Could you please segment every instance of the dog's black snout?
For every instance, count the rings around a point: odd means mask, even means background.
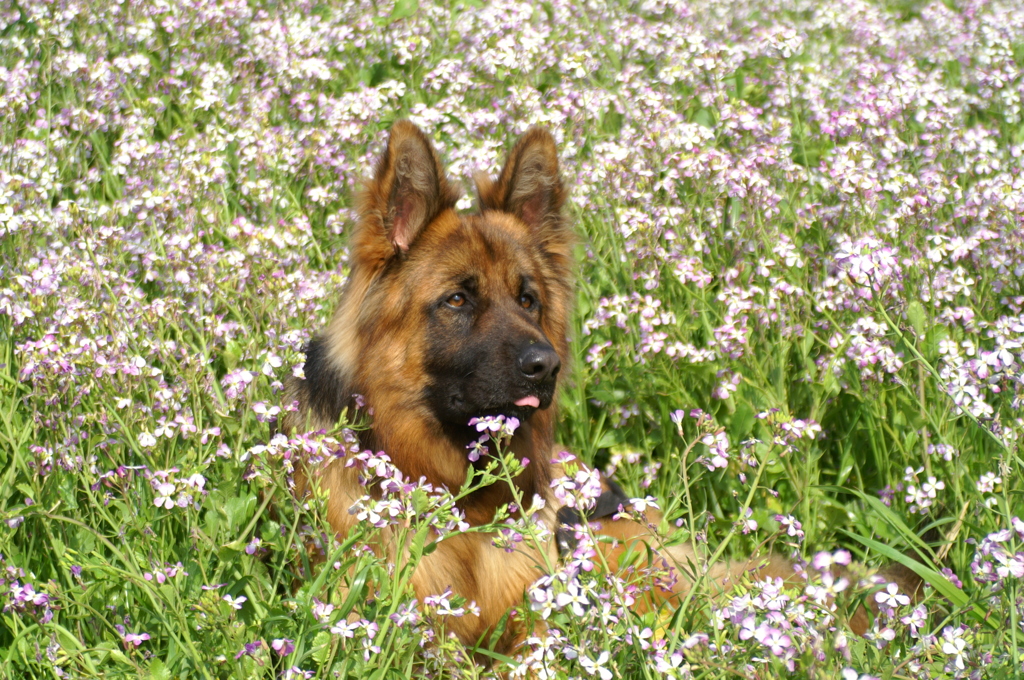
[[[557,354],[551,346],[544,344],[532,344],[521,352],[518,360],[521,371],[528,380],[540,383],[556,377],[560,368],[560,360]]]

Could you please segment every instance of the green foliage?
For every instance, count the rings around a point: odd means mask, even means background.
[[[324,325],[348,269],[343,237],[353,221],[354,194],[391,122],[412,115],[427,127],[459,172],[497,160],[497,149],[529,124],[547,124],[562,143],[580,244],[572,370],[561,391],[559,441],[588,465],[611,469],[630,496],[659,498],[667,544],[695,544],[700,559],[721,560],[772,550],[805,558],[843,546],[867,567],[902,563],[926,580],[927,619],[917,640],[904,628],[889,646],[826,629],[825,636],[788,660],[763,651],[737,623],[713,619],[728,602],[703,578],[677,608],[621,607],[614,622],[554,607],[542,624],[526,602],[519,612],[530,630],[560,631],[570,656],[552,661],[553,677],[596,675],[582,658],[624,677],[837,677],[848,666],[886,677],[1021,673],[1021,474],[1021,256],[1019,75],[1024,43],[1013,2],[959,11],[954,3],[718,4],[669,11],[656,2],[499,7],[471,0],[443,5],[397,2],[164,6],[160,3],[12,3],[0,12],[0,478],[0,677],[202,678],[484,676],[515,663],[481,644],[472,649],[444,636],[445,611],[470,606],[456,598],[411,609],[410,575],[444,532],[459,531],[454,499],[518,469],[507,456],[456,491],[415,489],[388,557],[371,522],[339,541],[326,519],[322,493],[298,498],[291,486],[296,459],[321,456],[328,436],[345,443],[358,422],[300,443],[272,444],[269,422],[311,331]],[[594,572],[578,576],[595,603],[613,602],[643,579],[613,581]],[[873,595],[853,587],[835,599],[840,621]],[[529,524],[506,524],[511,512],[480,531],[520,530],[526,542],[543,540]],[[964,368],[1004,346],[1014,361]],[[964,669],[945,645],[969,639]],[[549,582],[551,597],[571,595],[565,580]],[[911,498],[927,484],[936,492],[923,507]]]

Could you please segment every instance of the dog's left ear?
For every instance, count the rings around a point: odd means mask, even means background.
[[[511,213],[532,228],[541,232],[559,231],[565,229],[561,210],[566,198],[566,192],[560,177],[557,149],[554,139],[546,129],[534,127],[527,131],[515,144],[497,180],[493,180],[485,173],[477,173],[474,177],[481,209]]]

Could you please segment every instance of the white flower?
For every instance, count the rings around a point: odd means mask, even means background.
[[[556,598],[556,604],[560,609],[570,605],[574,614],[581,617],[585,614],[589,603],[582,589],[578,587],[575,583],[569,583],[565,593],[560,593]]]
[[[357,629],[360,627],[358,623],[351,623],[344,619],[340,620],[330,628],[330,633],[347,638],[353,638]]]
[[[944,641],[941,648],[942,652],[953,658],[953,662],[957,669],[961,670],[965,670],[964,653],[967,646],[967,641],[962,638],[963,630],[959,629],[955,630],[947,626],[943,632]]]
[[[660,509],[655,498],[651,496],[647,496],[644,498],[634,498],[630,501],[634,510],[641,513],[646,511],[649,508]]]
[[[176,484],[164,481],[156,485],[157,498],[153,502],[158,507],[164,507],[170,510],[175,504],[171,496],[176,492]]]
[[[910,601],[908,596],[899,593],[898,585],[894,583],[889,583],[885,590],[877,592],[875,595],[876,602],[894,608],[903,605],[908,605]]]
[[[224,595],[222,599],[230,605],[233,609],[239,610],[242,608],[243,604],[247,599],[245,596],[240,596],[236,598],[233,598],[229,595]]]
[[[603,665],[608,661],[609,655],[609,651],[602,651],[596,660],[591,660],[588,656],[584,655],[580,657],[579,661],[581,665],[590,675],[599,674],[602,680],[610,680],[613,676],[612,672]]]

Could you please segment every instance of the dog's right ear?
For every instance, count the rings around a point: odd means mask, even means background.
[[[429,140],[419,128],[409,121],[402,120],[395,123],[390,131],[387,146],[377,162],[373,178],[361,195],[358,204],[360,223],[352,245],[358,261],[381,263],[389,258],[407,251],[425,226],[444,210],[454,207],[460,192],[448,182],[441,162]]]
[[[485,173],[477,173],[474,177],[481,209],[507,212],[513,214],[544,237],[556,232],[565,231],[561,210],[567,194],[560,176],[557,147],[552,135],[545,128],[531,127],[514,145],[497,180],[493,180]]]
[[[490,210],[512,214],[524,223],[533,233],[534,239],[548,258],[549,264],[561,273],[556,282],[570,279],[573,266],[573,246],[575,241],[562,210],[567,194],[560,172],[556,142],[546,129],[533,127],[520,137],[511,150],[497,180],[482,172],[474,176],[481,211]]]

